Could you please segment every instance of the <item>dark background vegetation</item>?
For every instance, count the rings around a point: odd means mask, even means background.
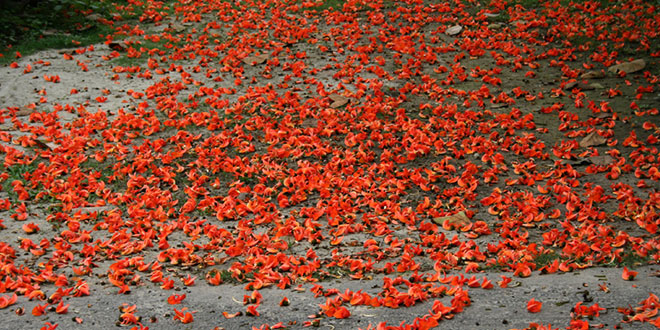
[[[103,19],[109,18],[112,7],[110,1],[96,0],[0,0],[0,51],[4,56],[3,62],[14,59],[16,51],[23,53],[31,53],[42,49],[53,48],[73,47],[79,44],[87,44],[100,41],[103,34],[108,34],[112,30],[107,24],[103,24]]]

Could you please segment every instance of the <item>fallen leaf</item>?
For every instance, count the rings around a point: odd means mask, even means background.
[[[349,100],[348,98],[341,95],[336,94],[332,94],[328,96],[333,102],[330,105],[331,108],[338,108],[343,106],[347,104]]]
[[[599,166],[605,166],[613,163],[615,159],[612,157],[608,155],[601,155],[597,156],[592,156],[587,159],[593,164]]]
[[[253,65],[251,66],[262,64],[266,62],[268,58],[268,54],[263,54],[259,55],[244,57],[242,61],[246,64]]]
[[[606,143],[607,139],[598,134],[597,132],[593,131],[586,136],[579,142],[579,146],[585,148],[593,146],[598,146]]]
[[[507,107],[510,105],[507,103],[495,103],[490,106],[491,109],[497,109]]]
[[[598,79],[603,78],[605,77],[605,73],[601,70],[602,71],[589,71],[584,73],[579,77],[582,79]]]
[[[443,225],[443,227],[448,227],[459,228],[464,227],[471,224],[470,218],[469,220],[464,210],[453,215],[433,218],[433,221],[437,224]]]
[[[581,90],[592,90],[596,88],[590,84],[587,84],[583,82],[573,81],[572,81],[565,84],[564,87],[565,90],[571,90],[574,88],[578,88]]]
[[[106,205],[102,206],[98,206],[82,207],[78,207],[71,210],[72,214],[80,213],[83,214],[87,214],[95,212],[100,213],[113,210],[116,207],[113,205]]]
[[[591,162],[590,160],[585,158],[581,158],[581,159],[574,160],[564,159],[561,160],[561,164],[566,165],[564,164],[569,164],[572,166],[586,166],[591,164]]]
[[[30,107],[26,106],[22,106],[15,112],[16,117],[23,116],[27,116],[33,113],[34,111],[34,109]]]
[[[645,68],[646,64],[644,60],[642,59],[639,59],[632,61],[611,66],[607,70],[614,73],[624,72],[627,74],[636,72],[641,70]]]
[[[39,138],[34,139],[35,144],[40,148],[42,149],[55,150],[58,146],[58,145],[52,142],[47,140],[43,137],[39,137]]]
[[[598,112],[598,113],[591,115],[590,116],[594,118],[605,119],[605,118],[609,118],[613,116],[613,113],[607,112]]]
[[[449,36],[454,36],[460,34],[463,29],[464,28],[460,25],[456,25],[451,27],[450,27],[444,32]]]
[[[171,30],[178,33],[183,31],[187,28],[182,24],[177,22],[173,22],[168,25]]]

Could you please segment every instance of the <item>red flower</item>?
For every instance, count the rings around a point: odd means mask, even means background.
[[[622,274],[622,276],[623,280],[630,281],[634,280],[634,279],[638,273],[638,272],[627,269],[627,267],[624,267]]]
[[[542,306],[542,302],[538,301],[536,301],[533,297],[527,304],[527,308],[528,312],[533,313],[537,313],[541,311]]]

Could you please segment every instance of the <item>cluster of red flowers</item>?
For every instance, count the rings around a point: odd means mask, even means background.
[[[86,279],[100,263],[110,261],[106,279],[124,294],[147,281],[167,290],[179,285],[196,285],[194,276],[166,277],[162,267],[202,267],[209,285],[222,285],[224,274],[254,293],[246,297],[247,315],[258,316],[259,289],[270,285],[285,289],[298,282],[321,282],[313,288],[315,295],[327,297],[317,317],[349,318],[352,305],[399,308],[449,294],[451,307],[436,301],[429,313],[400,328],[426,329],[470,306],[469,288],[493,288],[491,281],[462,275],[494,267],[524,278],[536,271],[554,273],[634,259],[653,264],[660,260],[659,138],[657,70],[608,67],[634,63],[622,53],[629,48],[657,65],[659,18],[654,5],[632,0],[605,7],[598,1],[572,1],[568,8],[553,0],[533,9],[500,1],[443,2],[347,0],[339,10],[314,11],[321,3],[306,1],[177,1],[169,6],[160,1],[128,1],[114,17],[105,68],[117,58],[134,59],[137,65],[114,66],[107,72],[111,80],[130,87],[131,78],[153,82],[144,90],[125,90],[125,107],[101,110],[111,98],[107,89],[84,104],[49,104],[45,89],[27,117],[16,107],[3,108],[1,120],[26,133],[18,137],[0,131],[0,139],[36,150],[33,154],[2,144],[4,171],[0,176],[7,196],[0,204],[11,216],[2,226],[20,225],[25,234],[49,234],[39,241],[0,242],[0,293],[0,309],[15,304],[19,295],[48,302],[32,311],[37,316],[53,304],[57,313],[67,313],[62,297],[91,294]],[[322,281],[339,273],[356,280],[386,274],[381,292],[375,294],[324,288]],[[658,322],[645,306],[625,312],[633,321]],[[49,203],[48,224],[28,222],[35,207]],[[95,49],[91,46],[63,56],[84,71],[90,70],[80,56]],[[139,324],[134,305],[122,308],[121,324]],[[575,307],[578,316],[599,315],[599,305]],[[193,312],[175,309],[174,320],[193,323]],[[126,23],[119,14],[139,11],[139,24]],[[46,63],[12,64],[27,74]],[[28,251],[40,262],[36,264],[17,257],[18,250]],[[67,83],[57,75],[43,75],[47,83]],[[530,312],[541,311],[541,302],[532,300],[527,307]],[[186,296],[173,295],[167,302],[180,305]],[[61,113],[75,114],[75,121],[62,122]],[[549,255],[555,258],[544,265],[536,261]]]

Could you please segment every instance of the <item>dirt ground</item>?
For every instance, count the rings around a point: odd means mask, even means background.
[[[635,48],[658,41],[655,7],[634,1],[617,7],[522,7],[493,2],[348,2],[341,12],[313,13],[299,2],[209,2],[182,1],[169,4],[147,1],[141,20],[117,21],[112,42],[71,49],[46,51],[21,58],[0,70],[0,151],[4,158],[0,240],[2,329],[28,329],[57,324],[59,329],[101,329],[128,327],[204,329],[299,328],[361,329],[396,326],[424,329],[425,324],[451,329],[520,329],[529,327],[635,329],[660,327],[658,316],[660,242],[657,237],[660,167],[657,145],[660,134],[658,50]],[[585,32],[630,21],[637,15],[638,26],[631,27],[632,34],[605,28],[624,45],[597,39]],[[581,12],[586,18],[577,22],[566,21],[566,15]],[[539,313],[528,310],[531,299],[543,302]],[[624,281],[628,268],[639,273]]]

